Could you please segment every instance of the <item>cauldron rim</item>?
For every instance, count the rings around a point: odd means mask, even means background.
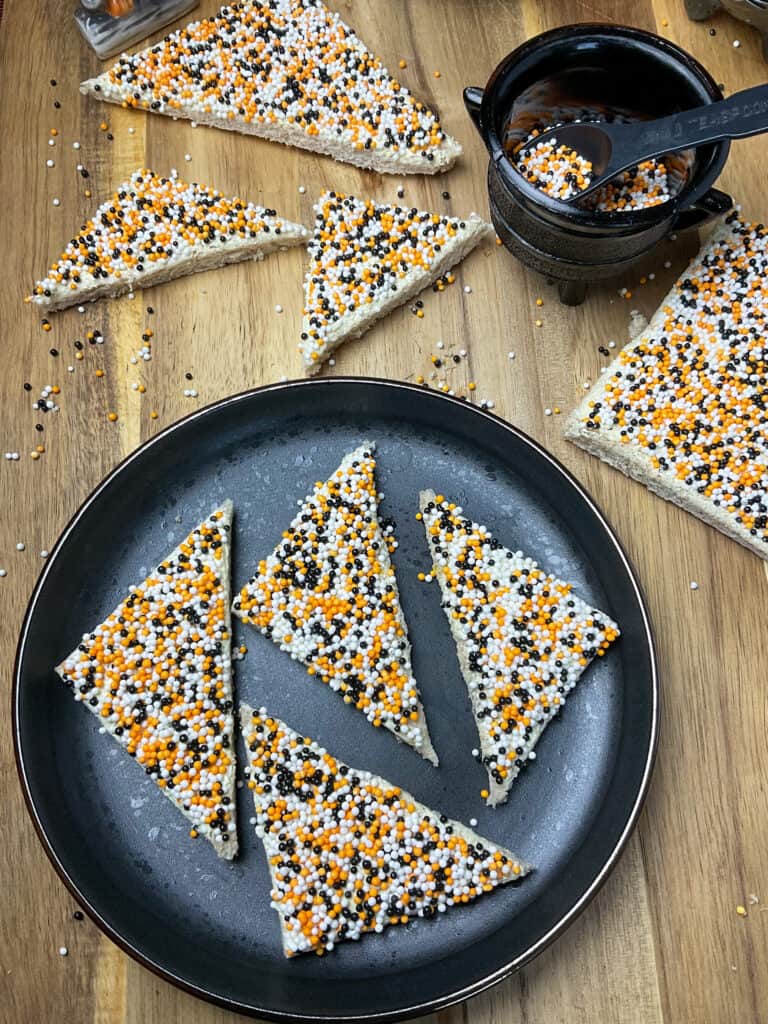
[[[710,153],[679,193],[663,204],[638,210],[595,213],[572,205],[547,195],[525,180],[507,158],[500,135],[500,124],[509,114],[509,83],[533,66],[537,55],[541,56],[563,44],[573,44],[574,40],[596,39],[623,40],[642,48],[646,54],[664,57],[701,90],[702,102],[715,102],[723,98],[723,93],[708,70],[694,57],[668,39],[639,28],[597,22],[568,25],[549,30],[526,41],[508,54],[495,68],[483,89],[477,126],[490,155],[493,168],[516,198],[534,216],[583,229],[588,232],[629,233],[634,228],[641,231],[663,220],[672,221],[680,212],[693,206],[705,195],[721,172],[731,147],[728,140],[705,147]]]

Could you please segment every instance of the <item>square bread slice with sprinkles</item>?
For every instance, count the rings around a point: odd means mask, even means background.
[[[269,253],[303,243],[309,237],[305,227],[280,219],[274,209],[264,209],[235,197],[228,198],[209,186],[184,182],[174,173],[164,178],[147,169],[140,169],[97,209],[93,216],[69,242],[44,279],[38,281],[27,301],[48,312],[104,297],[114,297],[140,287],[149,287],[186,275],[249,259],[260,260]]]
[[[489,787],[481,793],[492,806],[506,801],[511,785],[525,763],[534,759],[536,742],[594,657],[602,656],[619,634],[619,627],[607,616],[573,594],[571,585],[545,573],[533,560],[503,547],[486,528],[464,517],[462,508],[427,489],[420,494],[420,513],[434,565],[426,579],[438,579],[444,608],[456,646],[462,673],[467,686],[480,739],[479,757],[488,771]]]
[[[565,437],[768,560],[768,351],[765,340],[768,327],[768,228],[761,224],[748,224],[735,212],[719,227],[681,275],[644,331],[623,349],[568,420]]]
[[[83,635],[79,646],[55,669],[77,701],[82,703],[155,782],[160,790],[190,821],[190,837],[205,836],[221,858],[233,859],[238,849],[235,815],[235,757],[230,642],[230,535],[233,504],[228,500],[197,527],[140,585],[130,587],[128,595],[102,623]]]
[[[484,239],[493,238],[493,228],[473,213],[466,219],[444,216],[416,209],[380,204],[331,191],[323,194],[314,208],[316,217],[313,236],[309,246],[309,265],[304,285],[305,305],[300,347],[306,374],[314,374],[343,341],[359,337],[379,319],[412,299],[461,261]]]
[[[443,131],[437,115],[396,80],[343,21],[318,0],[272,0],[268,2],[245,2],[223,7],[218,14],[171,33],[134,56],[123,55],[110,70],[81,84],[81,91],[98,99],[243,133],[328,155],[335,159],[383,173],[433,173],[449,169],[461,153],[461,146]]]
[[[411,667],[411,649],[390,554],[396,549],[392,522],[380,521],[375,473],[374,445],[366,442],[345,457],[333,475],[326,482],[317,482],[312,493],[306,498],[273,553],[259,563],[256,573],[234,600],[233,613],[253,625],[296,660],[306,665],[309,674],[326,684],[361,711],[373,726],[386,728],[433,763],[438,764]]]
[[[500,886],[520,879],[533,869],[508,850],[482,838],[461,823],[427,807],[381,777],[347,766],[313,741],[261,710],[240,706],[241,727],[248,760],[246,775],[256,809],[256,832],[265,847],[272,881],[271,905],[279,914],[284,952],[288,958],[305,952],[326,953],[343,940],[357,940],[366,932],[382,932],[387,926],[407,923],[412,918],[428,918],[474,900]]]

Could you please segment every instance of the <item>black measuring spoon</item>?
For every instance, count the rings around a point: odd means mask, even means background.
[[[554,141],[575,151],[592,164],[592,175],[588,185],[564,201],[569,202],[582,199],[627,169],[655,157],[726,139],[744,138],[768,131],[768,83],[741,91],[722,101],[675,113],[660,119],[627,123],[587,122],[572,122],[541,132],[530,145],[536,146],[543,141]]]

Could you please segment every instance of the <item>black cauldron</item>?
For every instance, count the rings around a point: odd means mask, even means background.
[[[691,56],[667,40],[636,28],[596,24],[564,26],[532,38],[506,57],[493,72],[484,90],[473,86],[464,90],[464,102],[489,152],[488,186],[492,221],[505,247],[525,264],[559,282],[560,299],[573,306],[584,300],[588,283],[623,273],[670,232],[700,226],[733,208],[731,196],[711,187],[723,168],[731,144],[726,140],[668,159],[673,196],[665,203],[639,210],[598,212],[554,199],[526,181],[509,160],[508,151],[536,125],[545,127],[576,118],[648,119],[722,100],[723,94],[708,72]]]

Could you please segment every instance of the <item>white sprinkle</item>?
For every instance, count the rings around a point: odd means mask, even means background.
[[[674,233],[670,235],[670,240],[672,241],[676,241],[678,236],[676,235],[678,234]]]
[[[535,751],[530,751],[528,755],[528,759],[530,760],[534,760],[536,759],[536,755]]]
[[[70,365],[68,366],[67,367],[67,371],[71,373],[74,372],[74,366]]]
[[[130,359],[131,364],[135,364],[134,365],[138,363],[138,360],[136,356],[132,356]]]
[[[16,550],[20,552],[24,551],[25,549],[25,544],[22,542],[18,542],[16,545]]]
[[[79,141],[76,141],[72,143],[73,149],[78,150],[82,147]]]
[[[192,158],[190,153],[185,153],[184,156],[185,161],[190,162]]]
[[[474,828],[478,826],[478,821],[475,817],[471,818],[469,822],[470,826]]]
[[[738,48],[742,45],[741,44],[740,40],[736,39],[733,42],[733,46],[734,48]]]
[[[137,382],[133,382],[131,386],[132,388],[132,390],[137,391],[139,387],[139,385]]]
[[[275,312],[279,314],[283,312],[283,308],[281,304],[276,304],[275,307]]]
[[[552,414],[552,409],[550,408],[545,408],[544,413],[545,416],[551,416]]]
[[[65,946],[61,946],[58,951],[59,955],[65,958],[68,954],[68,948]]]
[[[304,185],[300,185],[298,189],[299,194],[304,195],[306,192],[306,188]]]
[[[589,381],[585,381],[582,386],[584,390],[588,390],[591,386],[591,382]]]
[[[78,306],[77,309],[78,313],[82,314],[85,313],[85,307],[81,305],[82,306]]]
[[[665,269],[669,269],[671,266],[671,261],[668,260],[664,262],[664,267]]]
[[[616,342],[614,341],[609,341],[608,344],[608,349],[612,349],[616,347]]]
[[[55,163],[53,159],[48,159],[46,162],[46,166],[49,168],[53,168],[55,165]]]
[[[7,576],[7,570],[3,568],[1,569],[0,570],[0,578],[3,578]]]
[[[46,549],[42,549],[40,552],[40,557],[44,559],[48,557],[50,552]]]
[[[135,133],[135,129],[133,126],[129,126],[128,128],[128,132],[129,134],[133,134]]]
[[[84,165],[79,163],[76,165],[76,169],[77,171],[81,171],[84,169]]]
[[[444,349],[444,341],[440,340],[436,342],[436,347],[441,350]]]
[[[60,199],[56,198],[52,199],[52,204],[55,208],[56,207],[60,206]]]
[[[474,757],[478,757],[480,753],[479,749],[476,748],[472,749],[471,754]]]
[[[135,296],[134,292],[131,291],[127,293],[127,298],[132,300],[133,298],[134,300]]]
[[[516,357],[516,353],[514,351],[510,351],[509,353],[508,351],[508,359],[513,361]]]
[[[467,350],[463,349],[462,348],[459,352],[459,356],[463,358],[467,357]]]
[[[654,274],[656,273],[651,273],[648,275],[648,279],[652,281],[653,280],[655,280],[656,275]]]
[[[334,366],[336,365],[336,361],[334,358],[330,358],[328,361],[328,365],[330,366]]]
[[[53,138],[49,138],[48,141],[48,145],[52,147],[55,146],[55,139]]]
[[[196,121],[191,121],[191,126],[192,128],[196,128],[198,126]]]
[[[485,404],[487,408],[492,409],[495,407],[495,402],[492,400],[487,400]]]
[[[695,581],[691,581],[690,584],[690,589],[694,591],[698,589],[699,589],[699,583]]]
[[[463,290],[465,294],[469,294],[472,292],[472,288],[468,285],[465,285],[463,289]]]

